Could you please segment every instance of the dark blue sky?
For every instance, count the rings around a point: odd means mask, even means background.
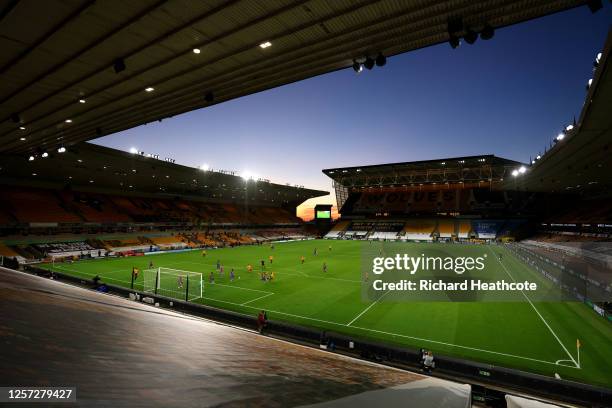
[[[491,41],[478,40],[474,45],[463,44],[455,50],[444,44],[389,58],[386,66],[357,74],[350,68],[224,103],[99,139],[95,143],[124,150],[134,146],[144,151],[174,157],[178,163],[194,166],[206,163],[216,168],[251,172],[276,182],[298,184],[331,191],[331,181],[320,172],[323,168],[430,159],[467,155],[492,154],[525,162],[540,151],[566,125],[579,115],[585,96],[585,86],[592,73],[594,57],[602,50],[612,19],[612,7],[604,1],[604,9],[595,14],[583,7],[498,30]],[[331,197],[318,202],[331,202]]]

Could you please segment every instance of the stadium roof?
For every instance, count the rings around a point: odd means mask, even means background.
[[[610,30],[586,96],[579,120],[574,124],[568,122],[560,126],[562,137],[555,140],[551,148],[524,173],[508,179],[504,183],[504,188],[534,191],[561,192],[585,192],[591,194],[612,194],[612,64],[611,60],[612,44],[612,30]],[[586,85],[589,78],[583,78]],[[573,128],[564,130],[570,124]]]
[[[351,66],[353,61],[376,56],[381,52],[388,56],[448,41],[450,30],[457,38],[466,35],[466,29],[482,30],[485,24],[498,28],[585,4],[585,0],[500,0],[478,1],[452,0],[441,2],[420,1],[286,0],[255,2],[233,0],[215,1],[162,0],[118,1],[73,0],[69,1],[0,0],[0,152],[27,154],[38,148],[51,149],[62,143],[66,146],[317,75]]]
[[[363,166],[328,169],[324,169],[323,173],[332,178],[334,182],[345,187],[372,186],[396,186],[420,184],[453,183],[462,183],[488,181],[493,182],[501,181],[510,175],[513,169],[523,164],[515,161],[490,155],[481,155],[479,156],[472,156],[420,161]]]
[[[241,176],[213,170],[205,171],[137,154],[133,154],[88,143],[81,143],[63,153],[50,153],[48,157],[29,162],[19,155],[5,155],[0,166],[0,183],[55,188],[71,188],[77,190],[106,192],[126,194],[154,194],[158,196],[187,196],[206,200],[273,205],[297,205],[310,198],[327,195],[326,191],[308,189],[298,186],[275,184],[265,180],[246,180]]]

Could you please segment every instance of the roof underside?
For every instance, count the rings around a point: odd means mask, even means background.
[[[405,186],[419,184],[440,184],[481,182],[485,181],[492,182],[498,182],[509,176],[512,170],[523,164],[515,161],[490,155],[483,155],[431,160],[340,168],[322,170],[326,175],[333,179],[335,183],[348,187],[391,186]]]
[[[207,171],[171,163],[149,157],[124,152],[88,143],[81,143],[62,154],[50,154],[48,158],[42,158],[29,163],[19,155],[5,155],[0,166],[0,184],[24,185],[36,187],[60,188],[71,188],[77,190],[126,194],[152,194],[171,197],[182,196],[203,199],[211,201],[232,202],[278,206],[296,206],[310,198],[327,195],[328,192],[287,185],[276,184],[262,180],[245,180],[239,176],[212,171]]]
[[[388,56],[448,41],[448,19],[461,17],[465,26],[479,29],[486,23],[496,28],[531,19],[584,4],[584,0],[494,0],[478,2],[470,0],[431,1],[355,0],[268,1],[264,2],[237,1],[141,0],[137,2],[78,0],[53,1],[21,0],[0,0],[0,152],[27,154],[39,148],[50,149],[61,143],[67,146],[249,94],[350,66],[353,59],[381,52]],[[126,69],[116,74],[114,62],[121,57]],[[203,97],[210,92],[215,100],[207,102]],[[270,41],[273,46],[262,49],[259,44]],[[154,92],[144,92],[146,87],[154,87]],[[198,55],[193,52],[194,47],[202,50]]]
[[[580,117],[573,130],[566,132],[564,139],[556,142],[525,174],[507,179],[504,183],[504,188],[535,191],[585,193],[589,195],[612,195],[612,189],[612,74],[612,29],[602,50],[602,56],[593,78],[593,82],[588,90]]]

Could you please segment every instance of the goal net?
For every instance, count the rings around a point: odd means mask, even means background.
[[[201,273],[175,269],[161,267],[159,268],[144,270],[143,279],[143,291],[167,297],[189,301],[192,301],[203,297],[203,279]]]

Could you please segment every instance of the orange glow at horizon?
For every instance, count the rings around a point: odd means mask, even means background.
[[[314,205],[302,205],[297,208],[297,216],[306,222],[310,221],[314,219]],[[339,216],[336,205],[333,205],[331,212],[332,220],[335,220],[339,218]]]

